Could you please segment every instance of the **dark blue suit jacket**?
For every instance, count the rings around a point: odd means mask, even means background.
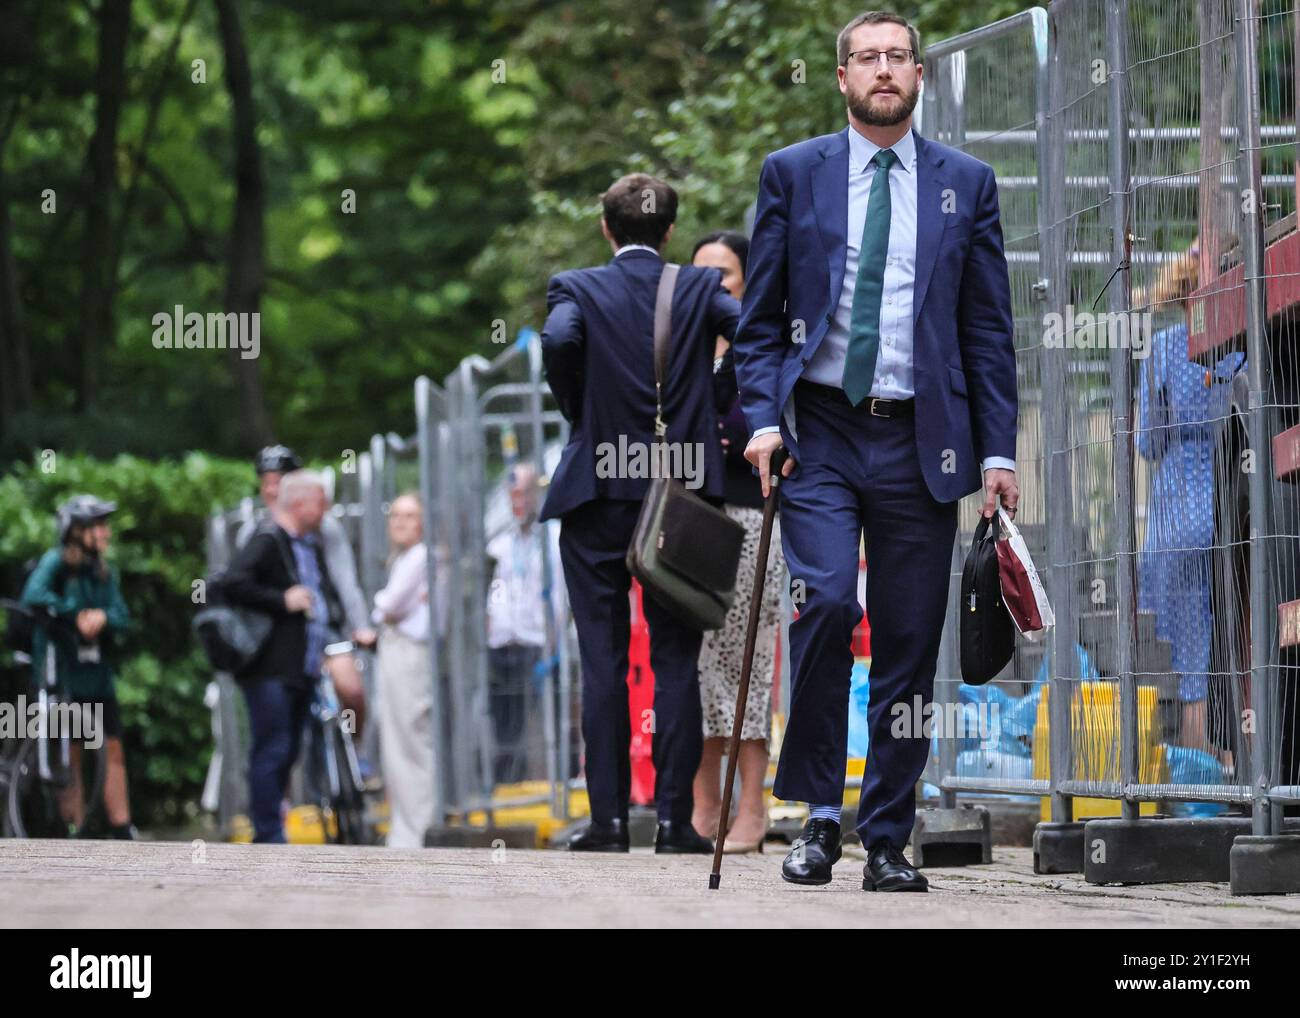
[[[913,353],[918,456],[929,490],[938,501],[952,502],[982,486],[980,460],[990,456],[1015,457],[1017,410],[1016,372],[1008,269],[1003,250],[996,183],[991,167],[972,156],[916,135],[918,204]],[[751,431],[780,424],[784,442],[798,462],[797,439],[782,416],[796,382],[823,339],[840,296],[845,271],[849,145],[847,128],[771,153],[762,166],[741,321],[734,346],[743,411]]]
[[[595,498],[643,500],[650,478],[597,477],[598,448],[604,443],[650,443],[654,440],[655,390],[653,351],[653,316],[658,285],[664,263],[653,251],[633,250],[617,256],[604,266],[565,271],[551,278],[548,288],[548,315],[541,339],[547,380],[562,412],[572,425],[569,439],[548,489],[540,519],[557,518]],[[672,339],[668,373],[664,388],[664,414],[669,442],[702,443],[704,484],[696,494],[723,497],[724,474],[712,375],[713,353],[717,335],[733,339],[741,306],[721,285],[721,271],[684,265],[679,272],[672,307]]]

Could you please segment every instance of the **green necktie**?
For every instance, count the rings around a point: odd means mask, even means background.
[[[871,160],[878,168],[872,180],[859,254],[850,324],[850,334],[842,377],[842,386],[851,403],[856,406],[870,394],[877,360],[880,334],[880,312],[884,270],[890,231],[891,207],[888,171],[898,157],[891,149],[881,149]]]

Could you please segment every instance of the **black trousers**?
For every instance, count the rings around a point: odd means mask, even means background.
[[[627,820],[631,777],[629,754],[631,729],[626,679],[629,665],[630,613],[630,578],[624,559],[641,506],[640,501],[598,500],[582,505],[563,517],[559,546],[577,632],[582,670],[582,729],[586,751],[586,778],[593,821]],[[634,720],[652,735],[652,757],[656,772],[656,804],[659,819],[689,824],[693,806],[692,785],[702,752],[702,717],[697,664],[703,634],[677,623],[647,592],[642,602],[649,627],[655,688],[653,716]]]
[[[536,700],[534,693],[537,684],[534,674],[542,652],[542,647],[512,643],[489,650],[489,708],[492,719],[495,745],[493,777],[495,784],[510,784],[524,781],[527,775],[529,747],[526,743],[527,718]]]

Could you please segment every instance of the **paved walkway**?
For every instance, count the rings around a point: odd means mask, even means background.
[[[626,855],[587,855],[516,849],[436,849],[412,851],[324,846],[262,846],[218,843],[0,840],[0,926],[224,927],[233,926],[355,927],[551,926],[832,927],[1223,927],[1300,925],[1300,895],[1233,898],[1225,883],[1097,888],[1077,877],[1035,876],[1028,849],[996,848],[991,866],[927,870],[932,889],[928,895],[873,894],[860,890],[861,850],[848,848],[828,888],[797,888],[779,880],[780,846],[772,845],[764,856],[730,857],[724,861],[722,890],[708,891],[709,857],[657,857],[646,849]]]

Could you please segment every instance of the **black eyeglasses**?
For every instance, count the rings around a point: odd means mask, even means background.
[[[860,67],[868,67],[877,65],[882,54],[886,57],[888,64],[893,67],[901,67],[910,62],[915,52],[911,49],[894,48],[887,50],[866,49],[851,52],[847,55],[845,66],[852,63]]]

